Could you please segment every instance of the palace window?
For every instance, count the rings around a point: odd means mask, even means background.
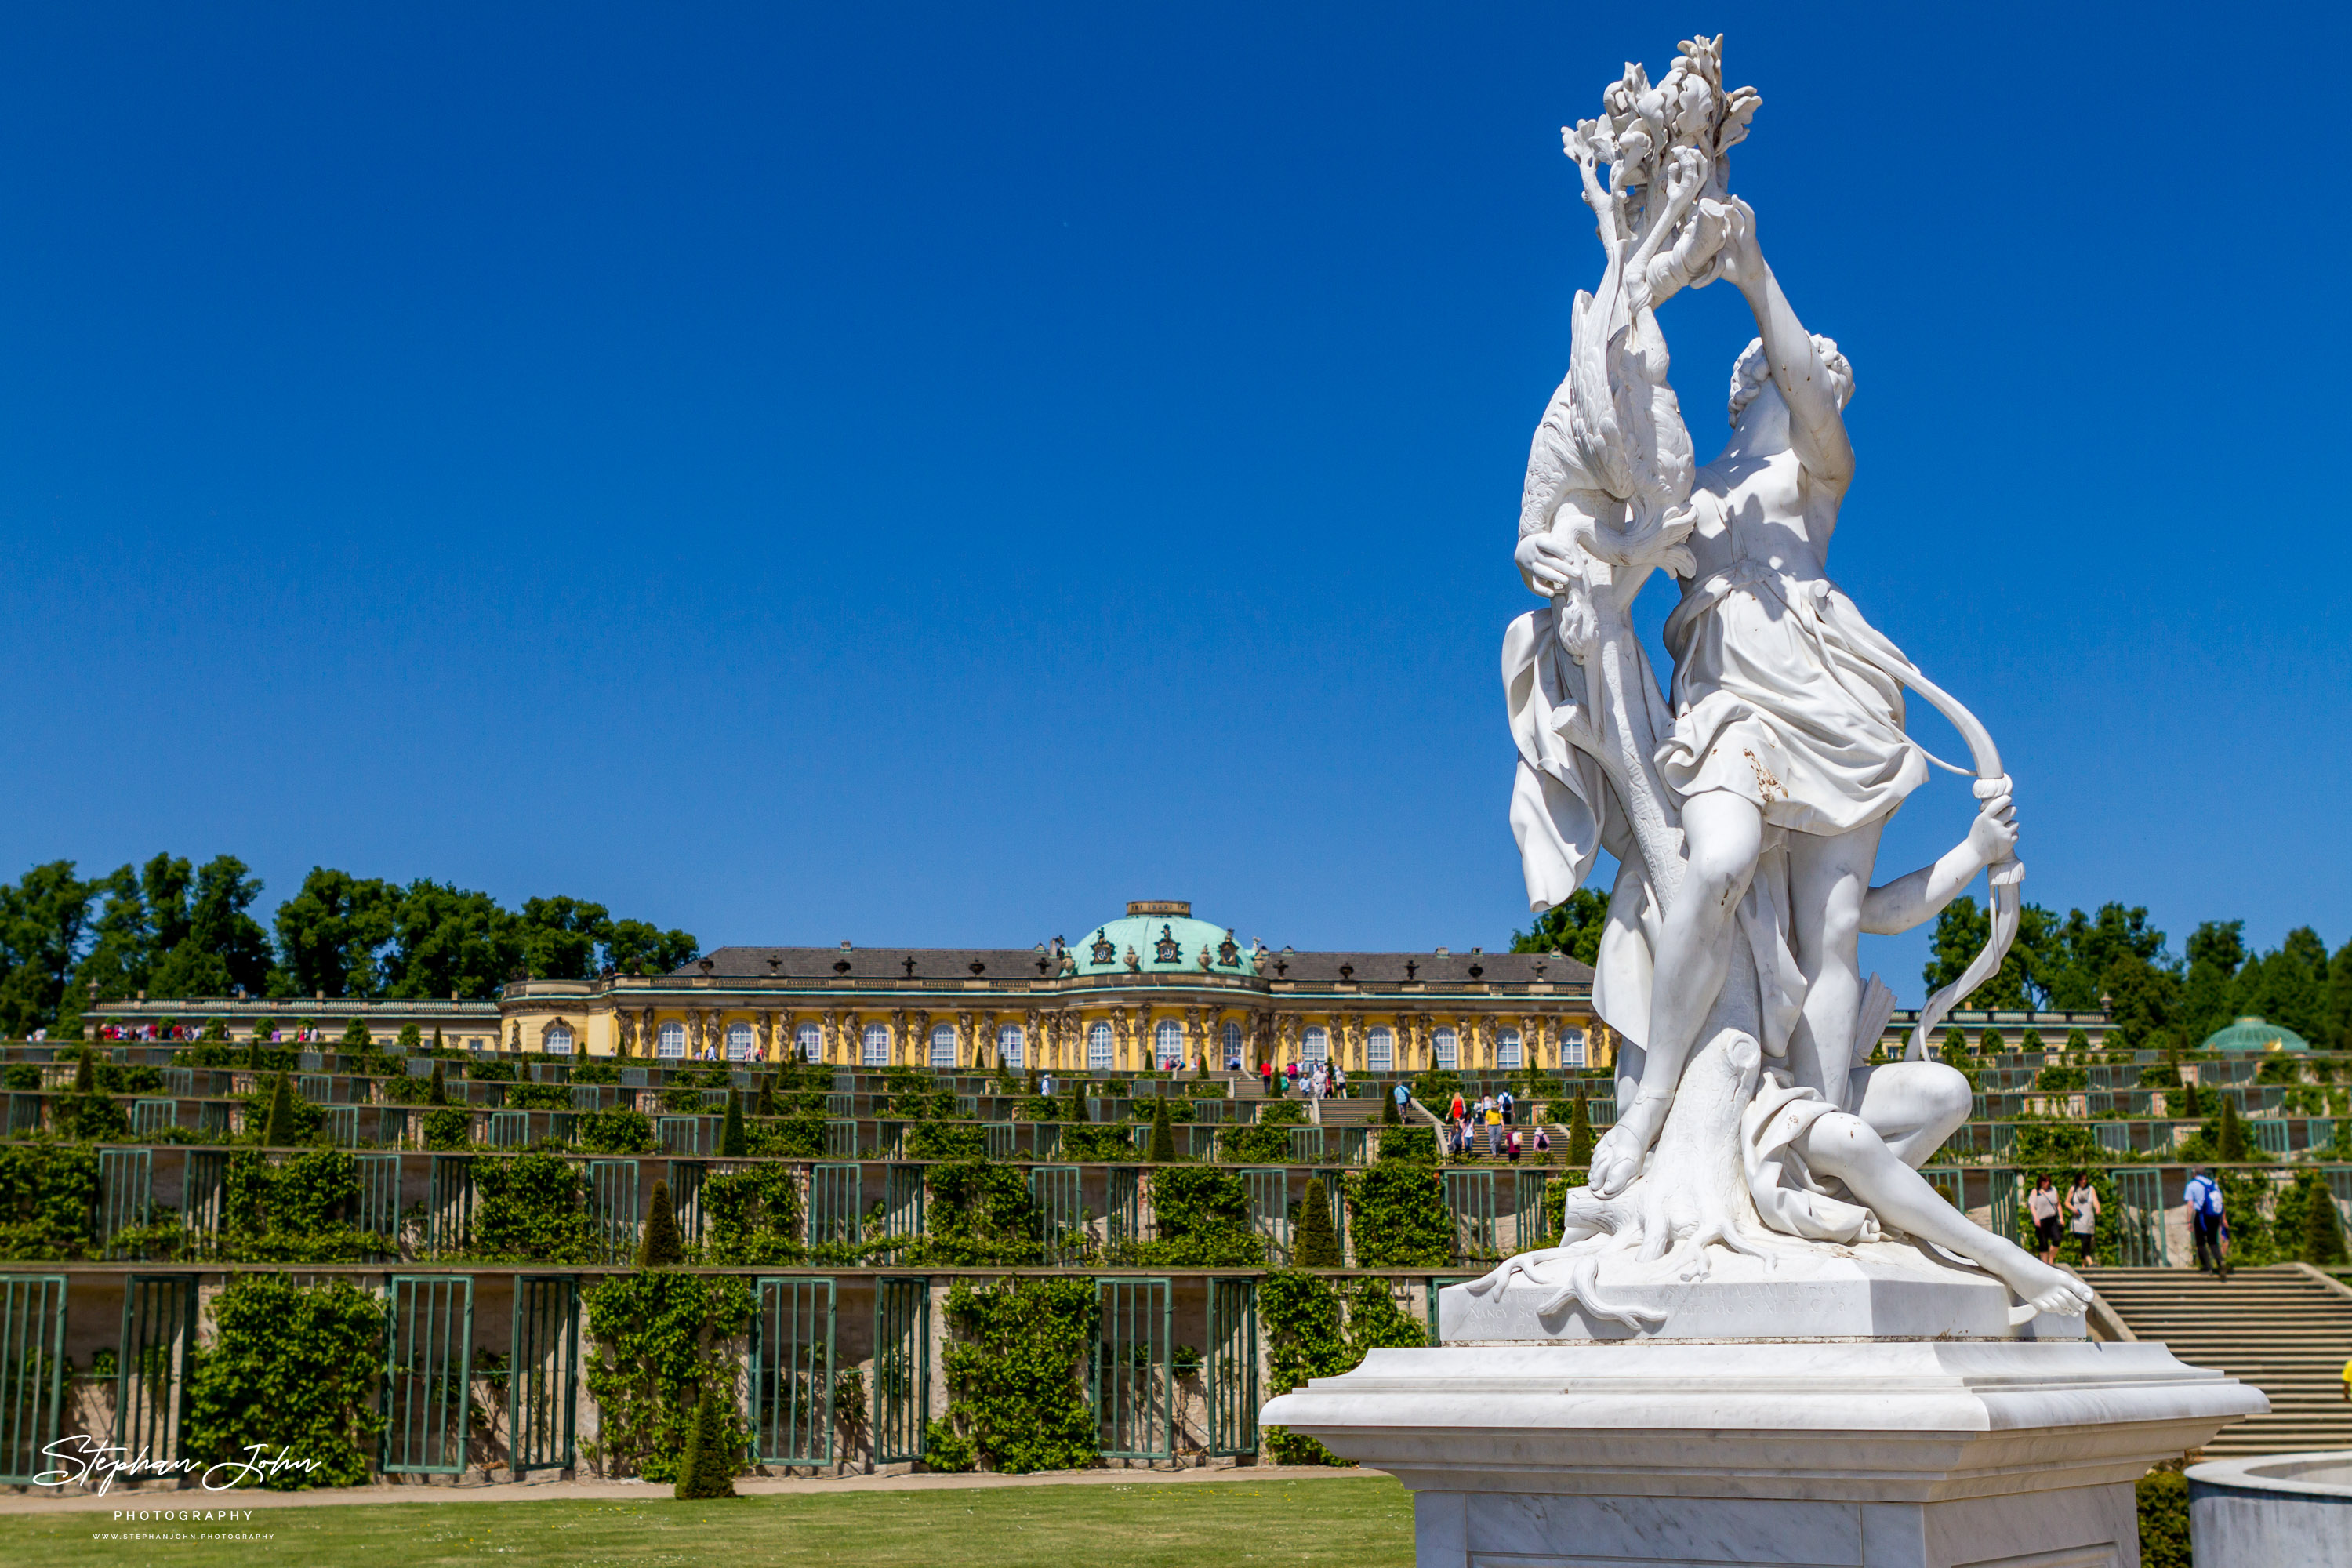
[[[542,1048],[546,1054],[568,1056],[573,1052],[573,1033],[566,1025],[557,1024],[548,1028],[543,1035]]]
[[[1327,1059],[1328,1053],[1328,1033],[1323,1026],[1309,1026],[1304,1033],[1302,1045],[1303,1059],[1308,1063],[1318,1063]]]
[[[957,1038],[954,1026],[948,1024],[939,1024],[932,1029],[929,1039],[929,1062],[934,1068],[954,1068],[957,1065]]]
[[[750,1058],[754,1046],[754,1030],[749,1023],[737,1022],[727,1028],[725,1038],[726,1058],[730,1061],[742,1061]]]
[[[1432,1037],[1436,1068],[1445,1070],[1455,1070],[1458,1067],[1458,1035],[1455,1029],[1449,1027],[1436,1029]]]
[[[1020,1068],[1024,1065],[1025,1042],[1023,1027],[1017,1025],[1005,1025],[999,1027],[997,1034],[997,1047],[1000,1067],[1011,1069]]]
[[[814,1062],[820,1060],[823,1053],[823,1035],[821,1026],[814,1022],[804,1022],[797,1026],[794,1037],[796,1046],[800,1054],[806,1061]]]
[[[656,1056],[662,1058],[680,1058],[686,1055],[686,1030],[682,1024],[673,1021],[660,1024],[656,1037]]]
[[[1183,1031],[1181,1024],[1172,1019],[1162,1019],[1155,1027],[1155,1054],[1158,1067],[1164,1070],[1180,1066],[1183,1057]]]
[[[1090,1071],[1108,1071],[1113,1068],[1113,1031],[1108,1023],[1098,1022],[1090,1026],[1087,1032],[1087,1065]]]
[[[1223,1027],[1223,1040],[1228,1068],[1237,1068],[1242,1065],[1244,1049],[1244,1034],[1241,1026],[1236,1022],[1228,1021]]]
[[[877,1023],[870,1023],[865,1026],[863,1033],[861,1064],[867,1067],[887,1066],[889,1037],[887,1026]]]
[[[1368,1034],[1368,1057],[1369,1071],[1385,1073],[1394,1070],[1394,1034],[1388,1026],[1375,1026]]]
[[[1499,1031],[1497,1038],[1497,1067],[1503,1069],[1517,1070],[1522,1067],[1522,1038],[1520,1031],[1515,1028],[1505,1028]]]
[[[1580,1029],[1562,1030],[1561,1038],[1562,1067],[1581,1068],[1586,1065],[1587,1037],[1584,1030]]]

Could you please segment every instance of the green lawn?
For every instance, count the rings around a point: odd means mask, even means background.
[[[0,1562],[16,1568],[60,1563],[236,1564],[274,1562],[370,1565],[494,1563],[503,1565],[628,1563],[854,1564],[856,1568],[1223,1568],[1229,1564],[1346,1564],[1349,1568],[1410,1568],[1413,1557],[1411,1500],[1393,1479],[1370,1477],[1294,1481],[1076,1486],[752,1498],[680,1503],[657,1494],[625,1500],[374,1505],[259,1510],[248,1525],[148,1524],[149,1531],[247,1531],[273,1535],[269,1542],[93,1541],[93,1535],[121,1530],[106,1512],[0,1517]],[[126,1499],[126,1506],[234,1505],[236,1496]]]

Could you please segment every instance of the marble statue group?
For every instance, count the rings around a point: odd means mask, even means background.
[[[1656,85],[1634,64],[1605,91],[1601,114],[1562,132],[1605,253],[1598,285],[1575,296],[1569,370],[1534,433],[1515,561],[1528,587],[1549,602],[1508,627],[1502,667],[1518,763],[1509,814],[1534,910],[1566,901],[1608,849],[1617,865],[1593,984],[1595,1009],[1619,1037],[1617,1120],[1595,1150],[1588,1184],[1569,1193],[1559,1246],[1513,1258],[1473,1289],[1492,1292],[1520,1278],[1549,1290],[1547,1306],[1644,1329],[1660,1314],[1612,1295],[1620,1280],[1703,1275],[1716,1248],[1766,1262],[1887,1242],[1918,1248],[1941,1266],[1990,1272],[2013,1295],[2012,1321],[2085,1310],[2088,1289],[1954,1208],[1916,1170],[1970,1114],[1971,1085],[1926,1050],[1930,1028],[1998,963],[2017,921],[2018,826],[2011,785],[1984,727],[1924,676],[1834,583],[1826,558],[1855,461],[1843,416],[1856,377],[1833,341],[1807,330],[1765,258],[1757,213],[1729,188],[1729,151],[1746,137],[1761,100],[1722,84],[1721,37],[1689,40]],[[1870,1062],[1895,1005],[1891,992],[1857,964],[1861,934],[1901,932],[1932,918],[1984,870],[1992,881],[1993,940],[1965,975],[1930,1000],[1901,1060]],[[1701,467],[1673,385],[1658,310],[1675,293],[1719,281],[1738,289],[1753,312],[1758,335],[1731,369],[1727,444]],[[1905,730],[1906,690],[1947,713],[1972,751],[1975,815],[1957,844],[1930,866],[1874,884],[1880,832],[1937,763]],[[1635,595],[1662,573],[1681,594],[1664,630],[1673,677],[1662,690],[1627,615]]]

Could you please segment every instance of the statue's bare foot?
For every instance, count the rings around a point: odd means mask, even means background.
[[[2019,1248],[2013,1260],[2004,1260],[1994,1266],[1994,1271],[2023,1302],[2042,1312],[2063,1316],[2082,1316],[2088,1312],[2093,1295],[2089,1287],[2063,1270],[2044,1263]]]
[[[1622,1109],[1619,1118],[1595,1148],[1589,1173],[1589,1184],[1597,1197],[1612,1197],[1624,1190],[1640,1172],[1642,1163],[1664,1118],[1671,1099],[1664,1093],[1644,1093],[1638,1095],[1630,1106]]]

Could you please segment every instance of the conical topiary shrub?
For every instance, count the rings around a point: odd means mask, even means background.
[[[289,1076],[281,1070],[275,1079],[260,1142],[266,1147],[286,1147],[295,1142],[293,1097]]]
[[[1344,1267],[1340,1241],[1331,1221],[1328,1194],[1321,1178],[1310,1178],[1302,1199],[1293,1260],[1295,1267],[1334,1268]]]
[[[2305,1204],[2302,1255],[2305,1261],[2319,1267],[2340,1266],[2346,1259],[2346,1248],[2340,1216],[2330,1189],[2324,1178],[2309,1183]]]
[[[705,1384],[690,1423],[674,1494],[680,1500],[735,1496],[733,1450],[725,1416],[714,1390]]]
[[[755,1101],[753,1114],[763,1119],[776,1117],[779,1113],[775,1094],[774,1074],[764,1074],[761,1076],[759,1091]]]
[[[2183,1084],[2179,1115],[2189,1118],[2201,1117],[2200,1087],[2195,1081]]]
[[[1066,1120],[1071,1122],[1083,1122],[1087,1120],[1085,1102],[1085,1084],[1075,1080],[1070,1087]]]
[[[667,1182],[656,1179],[652,1191],[647,1218],[635,1261],[639,1268],[675,1267],[684,1263],[683,1248]]]
[[[1156,1102],[1148,1157],[1150,1162],[1157,1163],[1173,1163],[1176,1158],[1170,1111],[1164,1098]]]
[[[1402,1123],[1394,1090],[1391,1089],[1382,1091],[1381,1098],[1383,1106],[1382,1125],[1387,1126],[1398,1126]]]
[[[749,1152],[740,1092],[731,1087],[728,1093],[719,1141],[719,1155],[724,1158],[745,1158]]]
[[[1580,1085],[1573,1101],[1567,1139],[1567,1158],[1572,1171],[1581,1171],[1589,1167],[1592,1157],[1594,1143],[1591,1122],[1587,1091]]]
[[[448,1103],[445,1078],[445,1064],[437,1058],[434,1063],[428,1083],[426,1103],[432,1106],[444,1106]]]
[[[95,1069],[95,1047],[84,1047],[79,1054],[72,1091],[77,1095],[88,1095],[96,1091]]]
[[[2244,1131],[2238,1115],[2234,1097],[2223,1097],[2217,1140],[2217,1160],[2225,1163],[2246,1162],[2248,1152]]]

